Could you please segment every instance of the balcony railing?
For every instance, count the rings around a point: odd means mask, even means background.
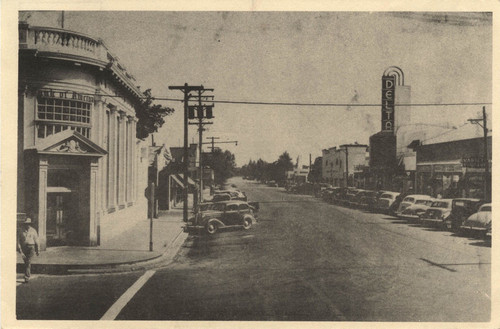
[[[72,60],[79,61],[90,61],[99,65],[105,65],[113,72],[115,77],[121,81],[137,98],[142,96],[139,88],[134,85],[135,78],[127,72],[125,67],[119,62],[117,57],[112,55],[102,40],[77,32],[57,28],[32,26],[22,21],[19,25],[19,49],[32,49],[41,52],[46,52],[49,56],[68,57]],[[76,59],[74,56],[81,57]]]
[[[20,24],[19,29],[19,44],[20,48],[35,49],[42,52],[48,52],[86,57],[104,62],[108,62],[108,52],[102,41],[83,34],[71,31],[54,28],[29,26],[26,24]]]

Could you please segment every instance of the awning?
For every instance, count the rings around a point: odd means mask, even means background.
[[[192,185],[195,186],[196,184],[188,175],[188,185]],[[178,178],[183,181],[184,181],[184,175],[182,174],[177,174]]]
[[[184,188],[184,182],[183,184],[184,179],[182,174],[173,174],[171,176],[178,185],[182,188]],[[196,185],[194,181],[189,177],[188,178],[188,185],[194,186]]]

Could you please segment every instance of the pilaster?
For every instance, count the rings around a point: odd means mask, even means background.
[[[97,159],[92,159],[90,166],[90,182],[89,201],[90,199],[89,212],[90,217],[89,220],[89,245],[93,246],[97,245],[98,237],[98,233],[99,229],[97,211],[97,198],[98,188],[97,184],[98,180],[97,178],[99,165]]]
[[[117,112],[115,107],[109,107],[109,120],[108,143],[108,148],[109,152],[107,156],[108,166],[108,185],[107,189],[108,197],[108,205],[107,203],[108,212],[112,212],[116,210],[116,189],[116,178],[117,174],[116,174],[117,138],[117,126]]]
[[[118,131],[119,135],[119,139],[118,152],[119,152],[118,159],[118,202],[120,210],[126,206],[125,195],[126,166],[126,115],[124,112],[120,112],[119,119],[119,127]]]
[[[38,229],[40,249],[42,250],[46,250],[46,230],[47,208],[47,187],[48,165],[48,160],[44,157],[41,156],[39,160],[39,177],[38,210]]]

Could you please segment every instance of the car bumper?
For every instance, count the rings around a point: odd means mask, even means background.
[[[421,217],[421,221],[425,223],[443,224],[443,220],[441,219],[422,218]]]
[[[199,231],[204,229],[204,226],[190,225],[185,225],[181,228],[183,228],[183,232],[188,233],[199,232]]]
[[[487,232],[488,230],[487,228],[481,227],[480,227],[462,226],[464,225],[460,226],[460,227],[462,230],[478,232]],[[491,233],[490,234],[491,236]]]
[[[403,220],[407,220],[412,221],[419,220],[420,217],[417,215],[399,214],[398,217],[399,218]]]

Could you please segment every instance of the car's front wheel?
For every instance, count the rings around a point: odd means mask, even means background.
[[[215,234],[218,230],[218,226],[216,222],[214,221],[212,221],[207,223],[206,228],[207,233],[211,235]]]
[[[243,220],[243,228],[246,230],[250,229],[252,226],[252,219],[248,217],[245,217]]]

